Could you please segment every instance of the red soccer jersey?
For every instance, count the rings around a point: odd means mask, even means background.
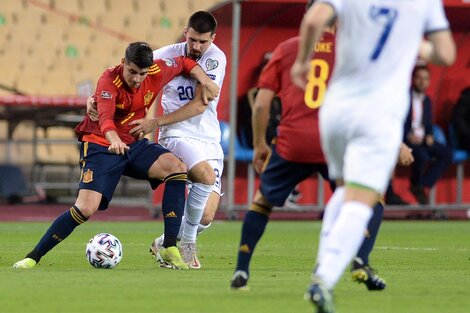
[[[198,64],[195,61],[189,58],[181,56],[173,59],[155,60],[153,65],[149,67],[148,74],[139,87],[135,89],[130,88],[125,82],[123,76],[123,64],[119,65],[106,70],[99,79],[95,93],[95,98],[99,116],[99,122],[92,122],[87,114],[82,122],[75,129],[79,135],[79,139],[83,141],[89,141],[103,145],[110,145],[104,135],[107,131],[116,130],[123,143],[130,144],[136,141],[136,138],[130,135],[129,132],[135,125],[129,127],[129,123],[134,120],[144,118],[146,114],[146,109],[150,108],[163,86],[174,78],[182,73],[188,75],[192,68]]]
[[[299,43],[299,37],[293,37],[279,44],[274,51],[271,59],[264,68],[258,81],[258,87],[272,90],[280,97],[282,105],[282,117],[278,129],[276,151],[285,159],[292,162],[313,163],[325,163],[320,143],[318,119],[318,109],[323,101],[328,81],[334,64],[334,35],[325,32],[321,40],[315,47],[315,55],[311,62],[311,69],[308,76],[308,81],[305,92],[292,84],[290,76],[290,70],[297,54]]]

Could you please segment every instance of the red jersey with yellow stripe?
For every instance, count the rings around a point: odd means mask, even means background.
[[[273,91],[280,97],[282,105],[282,117],[277,130],[278,134],[275,148],[280,156],[288,161],[306,163],[325,163],[320,144],[318,117],[318,109],[323,101],[327,85],[334,63],[334,34],[325,32],[321,40],[315,47],[315,54],[312,60],[306,90],[304,91],[293,85],[290,78],[290,70],[297,54],[299,43],[299,37],[293,37],[279,44],[274,51],[270,60],[264,68],[258,81],[258,88],[265,88]]]
[[[135,89],[129,87],[124,80],[123,75],[123,65],[121,64],[105,71],[100,78],[98,82],[94,97],[96,102],[99,116],[99,122],[92,122],[87,114],[82,122],[75,129],[79,136],[79,140],[93,142],[102,145],[108,146],[109,144],[104,135],[111,130],[115,130],[124,143],[130,144],[137,140],[128,133],[135,126],[129,126],[129,123],[134,120],[144,118],[146,114],[146,109],[150,108],[158,94],[164,86],[175,77],[181,74],[189,75],[192,68],[198,64],[195,61],[189,58],[183,56],[172,59],[155,60],[153,65],[148,68],[148,74],[139,87]]]

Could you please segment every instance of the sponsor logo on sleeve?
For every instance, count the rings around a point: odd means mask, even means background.
[[[216,60],[210,59],[210,58],[206,60],[206,67],[207,71],[213,70],[217,68],[219,64],[220,63]]]
[[[108,91],[101,91],[101,98],[104,99],[112,99],[112,93]]]

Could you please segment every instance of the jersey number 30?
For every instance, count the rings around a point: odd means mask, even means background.
[[[316,109],[320,107],[324,99],[327,83],[329,76],[330,71],[329,65],[325,60],[319,59],[315,59],[311,61],[310,70],[308,76],[308,81],[306,87],[304,96],[304,100],[307,106],[312,109]]]

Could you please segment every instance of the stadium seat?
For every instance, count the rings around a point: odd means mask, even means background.
[[[455,131],[452,125],[449,125],[449,143],[442,129],[438,125],[433,125],[433,135],[435,140],[440,143],[444,145],[450,145],[452,151],[453,159],[453,163],[456,164],[456,178],[457,182],[456,199],[456,204],[462,204],[462,194],[464,175],[464,162],[469,159],[470,156],[468,152],[464,150],[458,148],[457,135],[456,137]],[[434,205],[434,189],[433,187],[430,203]]]
[[[245,147],[240,143],[240,139],[235,135],[235,155],[234,157],[236,161],[242,162],[247,164],[247,176],[248,180],[247,193],[247,205],[252,200],[254,195],[255,175],[253,166],[252,162],[253,154],[253,150]],[[225,157],[227,157],[229,153],[230,139],[230,127],[228,123],[224,121],[219,121],[221,132],[221,145],[224,152]]]
[[[470,155],[468,151],[459,148],[458,138],[453,125],[451,123],[449,126],[449,139],[450,145],[452,149],[453,155],[453,161],[456,165],[457,171],[456,176],[457,182],[457,186],[456,203],[461,205],[462,201],[462,195],[464,176],[464,162],[470,158]]]

